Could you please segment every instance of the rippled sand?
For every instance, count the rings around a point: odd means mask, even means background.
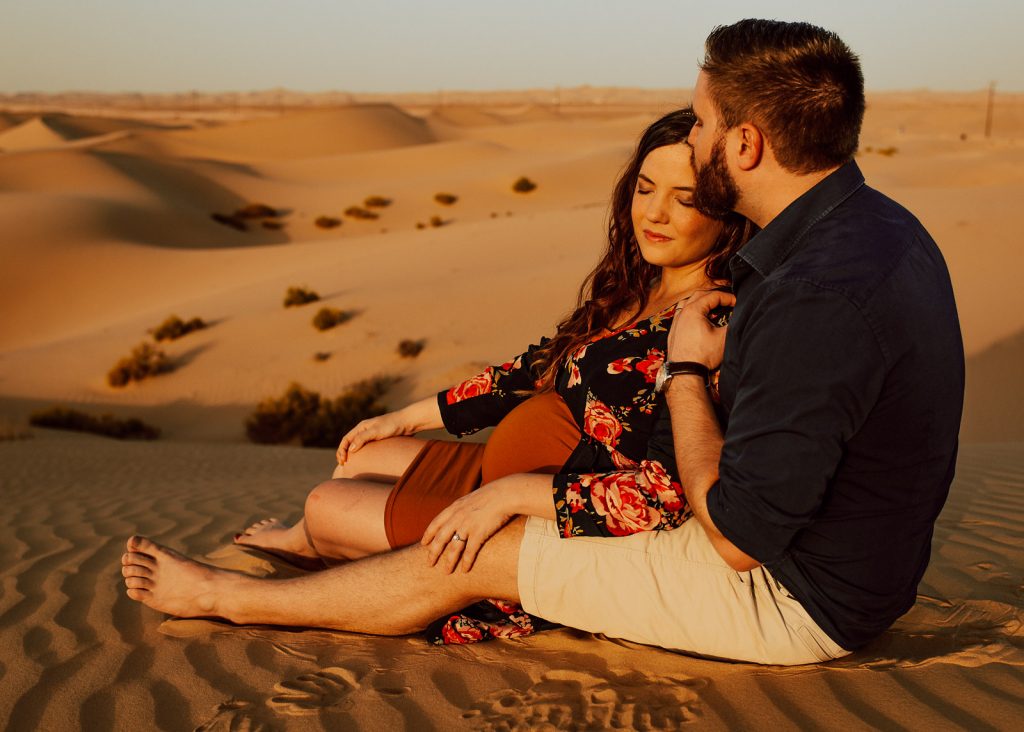
[[[1024,446],[976,445],[965,447],[949,502],[937,525],[932,561],[914,609],[873,645],[840,662],[797,669],[768,668],[703,660],[569,630],[553,631],[519,641],[496,641],[469,647],[430,647],[420,637],[382,638],[343,633],[226,626],[210,622],[172,620],[126,599],[118,563],[126,536],[138,530],[196,556],[213,554],[212,561],[263,574],[281,570],[263,557],[230,547],[230,534],[262,515],[294,516],[307,489],[330,472],[332,452],[236,445],[134,444],[40,432],[30,441],[0,443],[4,508],[0,533],[0,689],[0,718],[12,729],[334,729],[581,728],[613,726],[671,729],[692,721],[715,729],[806,728],[1012,729],[1019,714],[1024,651],[1021,569],[1024,559]]]

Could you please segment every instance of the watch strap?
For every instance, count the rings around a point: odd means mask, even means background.
[[[675,376],[682,375],[696,375],[701,377],[704,382],[705,388],[710,387],[711,381],[710,369],[706,366],[698,362],[686,361],[680,361],[676,362],[668,362],[664,364],[666,375],[666,385],[668,380]]]

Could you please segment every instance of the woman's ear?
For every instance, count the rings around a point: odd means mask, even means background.
[[[737,164],[740,169],[745,171],[754,169],[760,164],[764,153],[765,140],[761,131],[751,123],[742,123],[735,128],[734,133],[738,137],[737,156]]]

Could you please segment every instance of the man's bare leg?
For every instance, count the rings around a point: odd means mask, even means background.
[[[517,518],[496,534],[484,545],[471,572],[447,574],[445,554],[434,568],[428,565],[425,549],[418,545],[348,563],[322,572],[291,579],[256,578],[198,563],[142,537],[130,537],[121,565],[129,597],[162,612],[183,617],[221,617],[236,623],[286,625],[328,628],[385,635],[398,635],[419,631],[435,618],[489,596],[518,602],[517,567],[525,519]]]
[[[423,440],[407,437],[398,437],[366,444],[359,451],[352,453],[348,462],[334,471],[334,480],[318,485],[307,498],[304,517],[291,527],[276,518],[260,520],[235,537],[235,543],[263,549],[287,557],[344,560],[362,557],[390,549],[384,530],[384,515],[387,498],[393,486],[425,444]]]

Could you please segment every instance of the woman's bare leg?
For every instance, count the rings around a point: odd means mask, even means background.
[[[315,487],[306,502],[306,514],[292,527],[275,518],[259,521],[234,538],[236,543],[277,553],[287,558],[312,559],[323,558],[336,560],[358,558],[390,549],[384,530],[384,516],[387,497],[394,484],[426,443],[416,438],[397,437],[367,444],[351,455],[347,463],[334,471],[334,479]],[[315,514],[311,529],[310,510]]]

